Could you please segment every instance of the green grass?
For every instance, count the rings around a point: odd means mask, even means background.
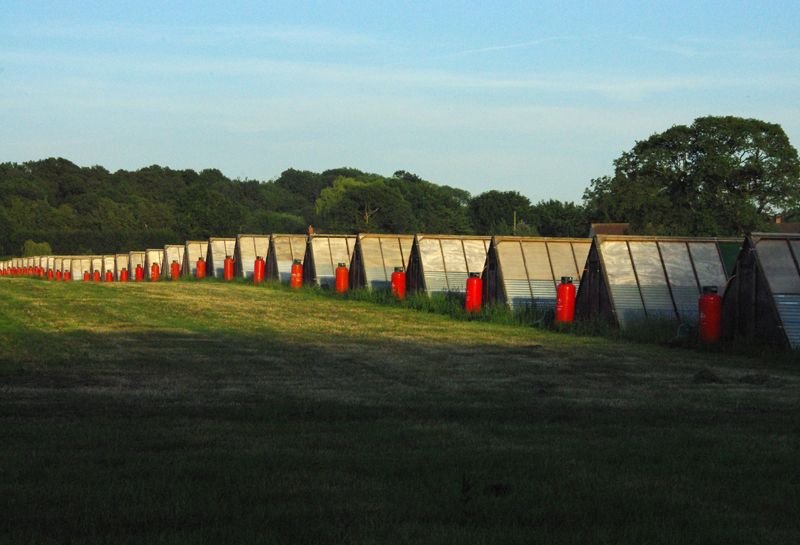
[[[456,319],[432,311],[351,298],[323,297],[313,291],[210,282],[115,284],[52,283],[0,278],[0,543],[795,543],[800,541],[800,369],[794,355],[778,359],[681,349],[596,336],[572,335],[492,321]]]

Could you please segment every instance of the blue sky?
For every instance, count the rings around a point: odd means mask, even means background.
[[[204,2],[170,3],[166,8],[159,2],[6,2],[0,13],[0,161],[19,162],[60,155],[79,164],[131,170],[156,163],[174,168],[217,168],[230,177],[270,180],[289,167],[314,170],[350,166],[386,175],[402,168],[435,182],[464,188],[475,194],[491,189],[516,190],[534,199],[578,200],[591,178],[612,172],[612,161],[637,140],[704,115],[737,115],[781,123],[796,148],[800,141],[800,2],[564,2],[348,2],[344,3]]]

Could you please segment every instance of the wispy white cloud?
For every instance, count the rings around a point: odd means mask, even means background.
[[[651,51],[666,53],[686,58],[719,58],[728,57],[752,60],[789,60],[796,61],[800,59],[800,48],[765,40],[739,39],[727,39],[695,37],[680,37],[671,39],[657,40],[649,37],[637,36],[632,36],[631,39]]]
[[[69,21],[51,22],[29,26],[12,26],[2,29],[7,38],[29,39],[62,39],[78,42],[110,41],[131,44],[157,44],[161,45],[176,44],[199,46],[208,46],[226,43],[261,43],[309,44],[324,46],[358,46],[375,45],[377,40],[365,34],[332,30],[328,28],[312,26],[268,26],[244,24],[228,25],[200,25],[152,24],[144,25],[128,23],[108,22],[89,23]]]
[[[586,38],[585,37],[575,36],[551,36],[512,44],[496,45],[463,50],[448,55],[453,56],[502,51],[508,50],[528,48],[552,42],[569,41],[574,41]]]
[[[172,85],[181,76],[208,78],[212,86],[221,83],[220,78],[244,78],[252,84],[275,83],[277,77],[290,79],[294,88],[326,90],[335,85],[361,89],[369,87],[375,92],[403,92],[409,89],[480,89],[503,91],[532,91],[596,95],[618,100],[637,101],[649,96],[673,92],[738,88],[745,89],[781,88],[794,90],[800,87],[800,76],[763,74],[756,77],[752,74],[718,76],[712,75],[682,75],[656,76],[615,75],[587,72],[477,75],[445,70],[389,68],[378,66],[290,61],[249,57],[160,56],[151,58],[102,54],[13,51],[0,51],[0,63],[13,72],[12,66],[28,72],[33,68],[45,78],[53,80],[65,75],[81,75],[88,80],[106,80],[123,77],[127,81],[146,80],[148,76],[170,77]]]

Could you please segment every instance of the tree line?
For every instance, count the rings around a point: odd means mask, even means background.
[[[534,204],[517,192],[490,191],[473,198],[467,191],[430,182],[403,170],[386,177],[350,168],[331,169],[320,173],[288,169],[273,181],[231,180],[217,170],[175,170],[155,165],[135,171],[120,170],[112,173],[100,166],[80,167],[61,157],[37,161],[0,164],[0,256],[43,251],[29,241],[48,242],[54,253],[73,254],[110,253],[216,236],[234,236],[240,233],[305,233],[309,226],[322,233],[390,232],[403,233],[428,232],[432,233],[553,234],[563,228],[586,234],[589,224],[579,212],[574,221],[554,223],[561,209],[575,213],[575,204],[550,201]]]
[[[385,232],[565,236],[588,236],[590,222],[630,222],[632,233],[730,236],[770,227],[771,216],[780,213],[792,219],[800,201],[800,164],[797,153],[780,126],[757,120],[728,117],[700,117],[690,126],[676,126],[640,142],[614,162],[614,175],[591,180],[581,203],[550,200],[533,203],[519,192],[490,190],[474,196],[462,189],[439,185],[401,169],[388,177],[348,167],[316,172],[289,169],[271,181],[231,180],[217,170],[176,170],[156,165],[134,171],[111,172],[100,166],[80,167],[63,158],[0,165],[0,255],[16,255],[35,247],[33,241],[48,243],[54,253],[110,253],[216,236],[234,236],[239,233],[303,233],[310,226],[323,233]]]

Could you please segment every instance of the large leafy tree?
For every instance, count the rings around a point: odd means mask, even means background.
[[[392,178],[388,179],[387,183],[392,187],[396,188],[412,208],[414,215],[414,224],[411,228],[429,233],[451,233],[458,234],[471,232],[471,228],[467,210],[470,195],[467,191],[447,186],[440,186],[425,180],[414,174],[401,170],[395,172]]]
[[[532,206],[528,198],[515,191],[503,191],[491,190],[474,197],[469,204],[469,212],[475,233],[485,235],[536,234],[532,227],[535,221]],[[517,229],[513,226],[516,217]]]
[[[359,179],[342,176],[334,180],[333,185],[323,190],[317,200],[316,209],[318,215],[327,229],[336,232],[407,232],[413,228],[414,216],[411,207],[396,188],[389,186],[382,177],[372,175],[364,175]]]
[[[758,120],[726,116],[697,118],[691,126],[676,126],[640,142],[614,162],[614,175],[593,180],[584,195],[584,201],[592,220],[630,222],[635,230],[647,233],[702,235],[732,235],[767,227],[771,215],[797,208],[800,203],[800,163],[797,152],[780,125]]]
[[[542,200],[532,207],[534,222],[536,229],[541,236],[558,237],[586,237],[590,227],[584,207],[571,202],[566,202],[555,200]]]

